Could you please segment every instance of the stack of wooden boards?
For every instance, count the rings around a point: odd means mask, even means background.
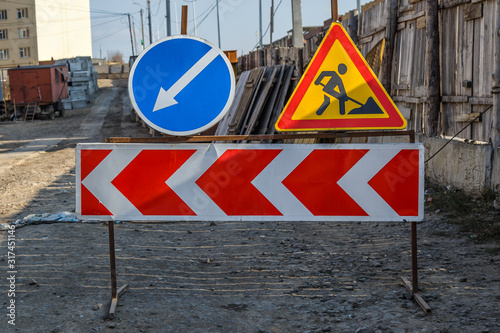
[[[275,124],[294,86],[292,79],[295,67],[292,65],[280,65],[255,68],[244,72],[240,75],[236,88],[234,101],[227,114],[220,122],[215,133],[217,135],[239,135],[262,134],[272,134],[276,133]]]

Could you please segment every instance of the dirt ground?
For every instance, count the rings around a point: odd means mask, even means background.
[[[403,286],[399,277],[411,278],[410,243],[410,227],[409,223],[237,222],[115,223],[118,285],[128,284],[129,288],[119,301],[116,317],[112,320],[105,320],[111,299],[107,224],[71,222],[35,224],[1,232],[1,299],[0,332],[358,332],[500,332],[500,256],[491,243],[478,244],[472,241],[474,235],[459,232],[457,226],[445,222],[446,216],[433,208],[418,225],[420,294],[432,309],[430,314],[424,313]],[[109,136],[149,136],[147,129],[131,121],[126,81],[100,81],[101,89],[87,109],[67,111],[64,117],[52,121],[14,122],[0,123],[0,223],[9,223],[34,213],[75,212],[75,147],[77,142],[102,142]]]

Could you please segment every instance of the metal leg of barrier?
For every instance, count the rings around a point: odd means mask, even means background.
[[[117,290],[116,265],[115,247],[114,234],[114,221],[108,221],[109,241],[110,264],[111,280],[111,286],[112,298],[108,316],[108,319],[113,319],[115,314],[117,305],[118,303],[118,299],[122,294],[126,292],[128,285],[124,285]]]
[[[420,306],[424,312],[429,313],[431,312],[431,308],[428,305],[419,294],[418,281],[418,270],[417,235],[417,222],[411,222],[411,239],[412,273],[412,281],[411,283],[403,277],[401,277],[404,285],[413,296],[415,300]]]
[[[420,306],[423,310],[423,311],[427,313],[431,312],[431,309],[428,305],[419,294],[418,281],[418,265],[417,232],[417,222],[411,222],[411,242],[412,280],[411,284],[405,277],[401,277],[404,285],[413,296],[415,300]],[[415,132],[412,130],[408,132],[409,134],[409,139],[410,143],[415,143]]]

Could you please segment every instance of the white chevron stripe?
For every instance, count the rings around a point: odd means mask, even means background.
[[[313,216],[309,210],[282,184],[283,180],[313,151],[313,148],[305,146],[300,147],[303,149],[289,149],[285,146],[276,145],[275,149],[283,148],[283,150],[251,183],[285,216],[293,216],[303,218],[309,218]]]
[[[209,219],[216,219],[226,215],[212,200],[207,194],[200,189],[196,182],[224,152],[227,149],[217,149],[215,146],[212,145],[201,148],[199,146],[197,152],[192,155],[165,183],[199,216],[205,216]]]
[[[389,205],[368,183],[385,165],[401,151],[400,149],[387,149],[383,150],[377,149],[371,149],[336,183],[372,218],[378,219],[383,218],[389,220],[400,219],[399,215],[392,209]]]
[[[143,216],[137,208],[111,183],[114,178],[124,170],[127,166],[142,150],[141,148],[133,149],[113,149],[109,155],[81,182],[113,215],[114,218],[116,215],[125,216],[131,219],[135,217],[139,218]]]

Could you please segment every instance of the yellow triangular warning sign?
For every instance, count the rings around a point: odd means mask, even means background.
[[[280,116],[275,126],[280,131],[328,130],[367,129],[402,129],[406,127],[406,121],[342,26],[338,23],[333,23]]]

